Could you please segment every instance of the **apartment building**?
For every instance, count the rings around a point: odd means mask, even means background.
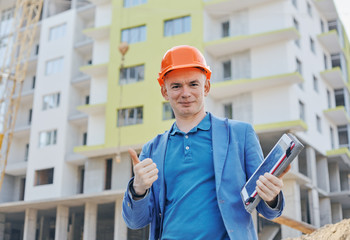
[[[132,175],[132,165],[127,150],[130,146],[140,152],[143,144],[172,125],[174,116],[168,103],[162,98],[156,78],[164,51],[175,45],[186,44],[195,46],[203,52],[212,70],[212,89],[206,100],[206,109],[219,116],[250,122],[257,131],[265,156],[284,132],[294,133],[305,145],[305,149],[292,164],[292,169],[284,178],[284,193],[286,201],[284,215],[318,227],[350,217],[349,75],[350,45],[332,0],[207,0],[186,1],[142,0],[73,0],[69,1],[45,1],[25,82],[6,174],[0,195],[0,239],[147,239],[148,227],[135,231],[127,228],[121,216],[122,197],[129,179]],[[267,221],[253,213],[259,239],[279,239],[302,235],[299,231]],[[0,0],[0,56],[10,41],[10,27],[13,17],[13,0]],[[118,48],[121,42],[129,42],[129,49],[123,60]]]

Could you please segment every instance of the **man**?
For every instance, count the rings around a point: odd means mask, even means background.
[[[165,100],[169,101],[174,112],[176,121],[169,131],[156,137],[144,146],[139,158],[134,150],[128,149],[133,161],[135,177],[130,180],[123,202],[123,217],[129,228],[136,229],[144,227],[151,223],[150,239],[246,239],[257,239],[251,216],[245,209],[240,196],[241,189],[246,182],[263,160],[263,155],[256,135],[251,125],[237,121],[218,118],[204,110],[204,99],[210,91],[210,78],[211,72],[202,55],[196,48],[189,46],[176,46],[166,52],[163,58],[158,80],[161,87],[161,92]],[[257,180],[257,191],[262,200],[256,209],[267,218],[271,219],[277,217],[281,214],[284,204],[283,196],[281,190],[283,183],[281,179],[267,173]]]

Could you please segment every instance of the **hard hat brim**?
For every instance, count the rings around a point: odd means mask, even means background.
[[[199,64],[185,64],[183,65],[171,66],[164,70],[165,71],[159,72],[159,74],[158,81],[160,85],[160,86],[164,85],[164,81],[165,75],[171,71],[178,69],[191,68],[199,68],[204,70],[205,71],[206,79],[210,79],[211,75],[211,69],[210,71],[209,67],[204,67],[203,65]]]

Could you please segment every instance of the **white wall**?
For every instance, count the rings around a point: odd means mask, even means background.
[[[34,98],[33,109],[35,109],[33,116],[33,121],[30,140],[31,144],[30,148],[27,172],[26,191],[25,200],[31,200],[51,197],[58,197],[62,195],[63,189],[68,187],[63,185],[61,179],[66,177],[64,170],[66,146],[66,132],[69,107],[69,89],[71,86],[72,51],[74,42],[74,11],[70,10],[46,19],[42,22],[41,29],[40,50],[39,54],[36,89]],[[34,186],[35,171],[41,169],[50,168],[54,167],[54,183],[48,185]],[[39,133],[42,131],[53,130],[57,130],[57,144],[39,148]],[[60,92],[60,104],[58,108],[50,109],[42,111],[42,100],[44,95],[56,92]],[[47,76],[45,73],[46,64],[47,60],[58,58],[63,56],[63,69],[58,73]],[[66,31],[64,38],[48,41],[50,28],[58,25],[66,22]]]

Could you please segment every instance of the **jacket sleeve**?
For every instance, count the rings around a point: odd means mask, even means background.
[[[127,226],[132,229],[139,229],[144,227],[148,225],[152,221],[152,217],[154,214],[154,200],[152,187],[146,196],[142,199],[138,200],[134,200],[131,195],[129,191],[129,185],[133,179],[133,177],[128,183],[126,191],[124,195],[122,210],[122,215]],[[143,148],[139,158],[141,161],[149,156],[150,150],[150,145],[148,142]]]
[[[247,179],[248,180],[259,166],[264,159],[261,147],[257,136],[252,126],[249,124],[246,130],[245,147],[245,159],[246,159],[245,163]],[[262,199],[256,208],[258,212],[268,219],[272,219],[280,216],[283,210],[284,204],[284,199],[282,190],[278,196],[278,202],[276,208],[272,208],[266,203]]]

